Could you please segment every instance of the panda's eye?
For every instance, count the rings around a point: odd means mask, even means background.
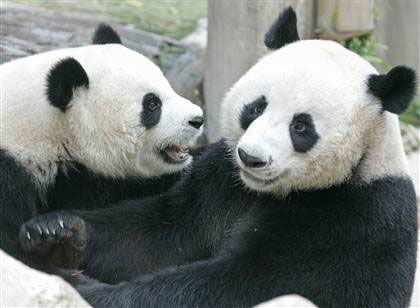
[[[305,123],[299,121],[293,124],[293,129],[297,132],[304,132],[306,130],[306,126]]]
[[[152,93],[149,93],[145,95],[143,99],[143,105],[149,112],[153,112],[161,108],[161,100],[156,95]]]
[[[251,110],[251,114],[256,115],[261,115],[263,112],[265,108],[266,107],[262,104],[258,104],[254,106],[253,107]]]
[[[149,101],[151,102],[148,102],[147,106],[149,110],[150,111],[154,111],[158,108],[158,104],[154,101]]]

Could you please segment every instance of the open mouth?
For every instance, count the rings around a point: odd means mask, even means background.
[[[269,185],[277,181],[282,175],[280,175],[270,179],[261,179],[256,177],[247,171],[242,169],[241,168],[241,173],[243,177],[252,182],[256,183],[260,185]]]
[[[171,164],[179,164],[184,162],[190,157],[189,150],[188,148],[180,146],[172,145],[167,147],[162,150],[160,150],[160,153],[164,161]]]

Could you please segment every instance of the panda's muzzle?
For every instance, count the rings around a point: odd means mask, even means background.
[[[189,151],[189,149],[181,146],[172,145],[160,151],[160,153],[164,161],[171,164],[177,164],[185,162],[190,156]]]

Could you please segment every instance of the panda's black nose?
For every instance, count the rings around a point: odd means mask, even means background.
[[[257,157],[247,154],[243,149],[239,148],[238,149],[238,154],[241,160],[244,164],[246,166],[252,168],[259,168],[264,167],[267,163],[268,162],[264,161]]]
[[[204,121],[203,117],[201,116],[197,116],[193,118],[188,122],[192,127],[193,127],[197,129],[198,129],[203,125]]]

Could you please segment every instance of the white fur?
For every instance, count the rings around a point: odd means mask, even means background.
[[[271,53],[263,58],[242,77],[233,87],[224,99],[222,125],[223,133],[235,154],[239,146],[248,153],[270,162],[267,167],[255,169],[245,167],[237,156],[236,160],[241,168],[258,179],[269,180],[277,178],[273,183],[261,183],[251,180],[241,172],[241,177],[247,186],[255,190],[275,192],[285,194],[294,189],[324,188],[345,181],[351,174],[352,168],[356,166],[365,152],[365,155],[357,171],[361,183],[385,176],[404,176],[408,173],[400,135],[397,116],[387,112],[380,113],[381,105],[378,99],[368,93],[367,82],[369,75],[378,73],[370,64],[354,53],[333,42],[317,40],[296,42]],[[313,148],[306,153],[299,153],[294,150],[289,133],[289,125],[295,113],[308,112],[313,119],[316,130],[320,138]],[[267,98],[268,105],[264,113],[252,123],[245,132],[240,127],[239,119],[243,106],[263,95]]]
[[[53,181],[58,167],[57,161],[65,162],[75,159],[94,171],[105,176],[118,177],[130,175],[154,176],[177,171],[186,166],[190,161],[176,165],[166,164],[156,153],[156,149],[161,149],[170,144],[187,145],[195,141],[201,132],[188,125],[188,121],[196,116],[202,116],[201,109],[174,92],[158,67],[145,57],[120,45],[111,44],[107,45],[96,45],[52,51],[16,60],[0,66],[1,98],[0,147],[8,151],[34,174],[42,185]],[[79,61],[87,73],[90,82],[88,90],[83,87],[76,89],[70,107],[65,113],[50,105],[46,96],[46,77],[52,66],[60,60],[70,56]],[[162,114],[159,123],[147,131],[141,124],[142,97],[149,92],[155,93],[162,99]],[[67,148],[70,158],[63,144]]]

